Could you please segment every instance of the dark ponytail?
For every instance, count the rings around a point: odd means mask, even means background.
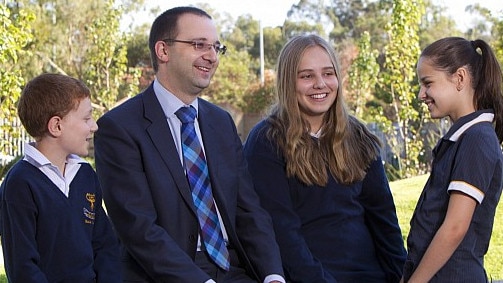
[[[479,39],[471,42],[476,50],[480,48],[481,60],[480,69],[475,69],[474,72],[478,74],[478,83],[475,89],[475,99],[477,110],[486,109],[493,109],[495,116],[495,130],[501,144],[503,137],[503,100],[502,85],[503,75],[499,64],[494,53],[490,47],[485,41]]]

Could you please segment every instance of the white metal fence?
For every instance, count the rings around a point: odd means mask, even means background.
[[[9,121],[5,118],[0,119],[0,136],[1,140],[0,161],[0,165],[4,165],[6,164],[16,157],[23,155],[24,149],[24,143],[28,142],[32,139],[26,132],[23,127],[19,119],[14,119],[14,121]],[[12,131],[5,131],[6,126],[12,129]]]

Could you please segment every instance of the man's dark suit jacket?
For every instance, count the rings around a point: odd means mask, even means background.
[[[110,111],[98,120],[99,129],[95,136],[95,156],[97,172],[101,181],[106,208],[124,248],[123,258],[125,280],[142,280],[140,282],[191,282],[202,283],[209,279],[208,275],[198,268],[193,261],[196,252],[199,226],[188,183],[165,115],[151,85],[146,90]],[[203,99],[199,99],[198,119],[211,179],[213,194],[227,232],[230,246],[235,249],[251,277],[262,282],[266,275],[275,274],[283,275],[279,253],[269,215],[260,207],[242,151],[242,145],[231,117],[228,113]]]

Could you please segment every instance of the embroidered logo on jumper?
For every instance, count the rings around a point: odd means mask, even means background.
[[[84,220],[86,224],[94,224],[95,217],[95,213],[90,211],[86,208],[84,206],[83,211],[85,218],[85,220]]]
[[[95,194],[93,193],[86,193],[86,198],[88,202],[89,200],[90,206],[91,211],[94,211],[94,204],[96,200],[95,199]]]
[[[89,203],[90,207],[90,209],[87,209],[85,206],[83,209],[83,213],[85,217],[84,222],[87,224],[94,224],[95,217],[94,206],[95,201],[96,201],[94,193],[86,193],[86,199]]]

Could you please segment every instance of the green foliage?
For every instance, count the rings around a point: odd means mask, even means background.
[[[240,108],[245,112],[250,113],[258,113],[263,114],[264,110],[267,110],[274,103],[276,99],[275,84],[275,74],[270,71],[265,73],[264,79],[264,83],[262,84],[259,82],[252,84],[245,94],[243,98],[243,103]]]
[[[320,23],[312,24],[311,22],[305,21],[295,22],[287,20],[284,24],[283,29],[283,33],[285,38],[289,39],[296,35],[301,34],[308,34],[306,33],[318,34],[322,35],[326,32],[324,32],[324,28]]]
[[[322,0],[300,0],[297,5],[292,5],[287,14],[288,15],[282,27],[283,35],[287,40],[298,34],[312,33],[324,36],[326,33],[324,28],[330,24],[330,20],[327,16],[326,12],[326,8]]]
[[[270,70],[266,71],[263,86],[260,82],[258,77],[250,67],[253,66],[251,57],[248,52],[242,51],[234,52],[230,44],[228,52],[220,58],[220,64],[216,73],[209,87],[203,91],[202,95],[206,97],[212,102],[245,112],[259,113],[268,108],[274,100],[274,73]]]
[[[260,30],[261,26],[259,21],[254,19],[249,14],[238,17],[232,30],[222,33],[222,39],[225,45],[234,50],[234,52],[246,51],[251,58],[250,59],[249,71],[253,73],[258,73],[260,69]],[[263,28],[264,36],[264,49],[266,66],[271,57],[269,49],[269,46],[274,46],[278,44],[275,41],[274,34],[270,39],[266,37],[267,31],[271,28]],[[281,38],[281,30],[279,29],[279,35]],[[272,59],[274,63],[276,58]],[[270,64],[266,67],[269,68]],[[277,56],[276,54],[271,56]]]
[[[420,53],[418,29],[421,18],[424,13],[424,8],[422,0],[394,0],[392,21],[388,27],[389,35],[389,42],[386,48],[385,70],[382,83],[384,88],[390,95],[392,99],[391,108],[393,115],[388,117],[390,121],[387,126],[383,125],[383,129],[388,135],[393,150],[399,161],[399,169],[401,177],[407,177],[414,176],[421,172],[423,165],[419,161],[419,156],[422,149],[422,140],[419,135],[422,122],[423,111],[416,98],[417,88],[414,83],[415,75],[415,66]]]
[[[218,69],[209,87],[203,91],[202,95],[206,96],[214,103],[226,105],[236,108],[241,108],[244,102],[243,97],[247,90],[248,86],[258,79],[253,73],[251,73],[249,68],[251,61],[250,55],[245,51],[239,51],[231,50],[232,46],[228,46],[228,51],[225,55],[221,56]]]
[[[246,51],[251,57],[250,71],[257,73],[260,68],[260,34],[260,22],[252,18],[250,15],[239,16],[232,30],[222,33],[222,39],[225,44],[237,51]],[[285,42],[281,27],[262,27],[263,36],[264,68],[267,69],[273,69],[280,51]]]
[[[105,112],[114,107],[118,100],[123,98],[132,96],[138,92],[138,85],[139,72],[135,71],[134,68],[128,69],[127,52],[127,47],[123,42],[125,41],[123,36],[119,30],[119,21],[122,11],[118,8],[113,8],[113,1],[109,1],[100,17],[94,19],[91,24],[87,27],[86,32],[90,46],[86,53],[82,77],[85,82],[91,90],[99,106],[99,109]]]
[[[128,67],[134,68],[139,67],[150,66],[151,64],[150,52],[148,46],[149,28],[151,27],[148,25],[143,25],[136,28],[134,32],[126,37],[127,51],[127,55]]]
[[[357,57],[353,62],[348,72],[348,76],[349,82],[347,94],[349,107],[351,108],[357,117],[366,121],[371,121],[376,122],[367,110],[367,102],[373,100],[372,94],[374,93],[380,67],[377,61],[378,55],[378,51],[371,48],[371,38],[369,32],[364,32],[358,43],[358,53]]]
[[[36,19],[31,32],[35,38],[28,47],[36,56],[36,60],[24,58],[19,63],[24,66],[25,74],[25,79],[28,80],[44,72],[66,74],[81,79],[83,70],[83,63],[86,58],[86,51],[91,45],[86,34],[86,28],[94,19],[99,18],[105,11],[105,0],[72,1],[62,0],[18,0],[19,6],[23,6],[35,13]]]
[[[420,48],[423,49],[428,45],[433,42],[448,35],[451,36],[461,36],[462,32],[458,30],[456,26],[456,22],[451,18],[443,16],[447,11],[446,7],[437,6],[432,4],[432,0],[424,0],[425,4],[425,13],[422,18],[419,28]]]
[[[275,68],[276,61],[283,46],[286,42],[285,38],[283,37],[282,30],[279,26],[274,28],[264,28],[263,31],[264,53],[264,62],[265,60],[264,68],[267,69],[271,69],[271,70]],[[250,51],[250,55],[254,58],[260,58],[260,38],[258,33],[254,41],[254,47]]]
[[[33,42],[27,47],[37,55],[37,60],[29,60],[24,58],[19,62],[25,72],[24,76],[26,80],[45,72],[60,73],[75,77],[85,82],[91,90],[95,107],[100,111],[105,111],[114,106],[117,101],[138,91],[138,85],[139,71],[133,68],[127,69],[127,51],[126,44],[128,39],[120,31],[120,19],[124,11],[111,0],[68,1],[64,0],[19,0],[20,6],[24,6],[33,11],[37,17],[31,32],[34,37]],[[133,2],[140,3],[144,0],[128,0],[128,4]]]
[[[355,36],[357,20],[359,17],[363,16],[364,12],[364,5],[363,1],[345,0],[332,0],[328,13],[334,25],[334,29],[331,33],[331,38],[335,39],[336,41],[340,41],[345,39],[350,38]]]
[[[232,29],[228,34],[224,34],[223,37],[228,45],[232,45],[235,50],[240,50],[248,51],[254,47],[255,38],[258,38],[260,25],[259,20],[253,19],[250,14],[246,15],[239,16],[237,20],[236,20]],[[259,54],[256,52],[254,58],[258,58]]]
[[[491,24],[493,24],[496,19],[493,15],[492,17],[490,10],[484,7],[479,4],[471,4],[464,9],[472,14],[478,14],[480,20],[474,19],[470,28],[465,32],[464,36],[469,39],[482,39],[489,42],[490,40],[490,28]]]
[[[34,15],[28,11],[24,10],[20,10],[15,13],[8,7],[4,4],[0,4],[0,33],[3,37],[0,37],[0,109],[2,114],[0,117],[0,155],[6,155],[8,148],[14,147],[13,139],[19,137],[21,129],[12,126],[17,116],[16,104],[21,92],[22,87],[24,83],[22,71],[22,67],[18,64],[19,58],[23,56],[30,57],[30,53],[22,50],[33,38],[30,32],[31,24],[34,19]]]
[[[320,22],[324,19],[325,10],[324,1],[320,0],[300,0],[297,5],[292,5],[290,9],[287,14],[288,18],[292,21],[301,21],[303,20],[315,22]]]
[[[490,34],[482,38],[489,42],[493,49],[497,58],[502,65],[503,63],[503,10],[501,10],[499,15],[495,15],[491,13],[488,9],[484,8],[477,4],[469,7],[472,13],[478,13],[481,18],[479,27],[484,26],[483,30],[487,30],[489,28],[486,26],[490,26]],[[472,31],[471,28],[468,33]],[[471,39],[475,39],[473,36]]]
[[[495,34],[496,34],[494,43],[493,44],[495,51],[497,57],[500,63],[500,67],[502,63],[503,65],[503,20],[500,21],[495,23],[494,30]]]
[[[372,38],[371,44],[373,49],[379,50],[383,50],[388,40],[386,29],[386,25],[391,21],[392,6],[393,2],[390,0],[382,0],[378,1],[365,1],[366,3],[361,12],[357,14],[357,17],[353,19],[355,21],[354,30],[351,38],[357,39],[363,36],[364,33],[368,32]]]
[[[145,0],[120,0],[116,2],[120,2],[121,6],[124,11],[124,13],[137,11],[142,9],[145,5]]]
[[[431,140],[421,143],[420,132],[440,134],[434,122],[425,127],[426,115],[416,99],[415,66],[419,52],[417,41],[421,48],[438,38],[448,35],[460,35],[452,19],[444,16],[445,8],[434,5],[431,0],[425,0],[426,13],[422,13],[423,1],[376,0],[342,1],[299,0],[292,6],[282,27],[263,28],[264,57],[266,74],[264,85],[259,81],[260,59],[260,23],[250,15],[239,16],[235,22],[228,13],[221,13],[206,4],[196,4],[213,15],[221,36],[221,41],[229,47],[229,53],[221,58],[220,66],[210,86],[204,93],[211,101],[247,112],[264,112],[275,100],[273,71],[280,49],[291,35],[303,33],[317,33],[329,38],[339,54],[347,101],[354,113],[366,122],[374,122],[387,132],[394,150],[393,161],[386,163],[387,174],[398,179],[423,171],[431,149]],[[137,68],[148,68],[150,57],[147,42],[150,23],[130,30],[126,36],[119,31],[119,19],[127,13],[142,7],[144,0],[119,0],[116,4],[109,0],[69,1],[65,0],[9,0],[10,9],[3,8],[0,44],[0,69],[2,117],[15,117],[15,105],[24,82],[43,72],[56,72],[78,77],[92,88],[93,101],[99,110],[105,111],[115,105],[117,101],[137,93],[139,72]],[[501,15],[493,15],[479,5],[471,5],[470,9],[485,25],[476,26],[465,36],[480,35],[489,40],[499,59],[503,60],[503,23]],[[9,133],[12,138],[20,135],[16,128],[3,124],[2,133]],[[141,81],[142,87],[152,79],[144,76]],[[152,19],[163,10],[151,10]],[[22,22],[30,22],[31,28],[23,28]],[[0,138],[3,151],[7,139]],[[7,27],[25,31],[23,36],[18,32]],[[28,9],[32,13],[26,17]]]

